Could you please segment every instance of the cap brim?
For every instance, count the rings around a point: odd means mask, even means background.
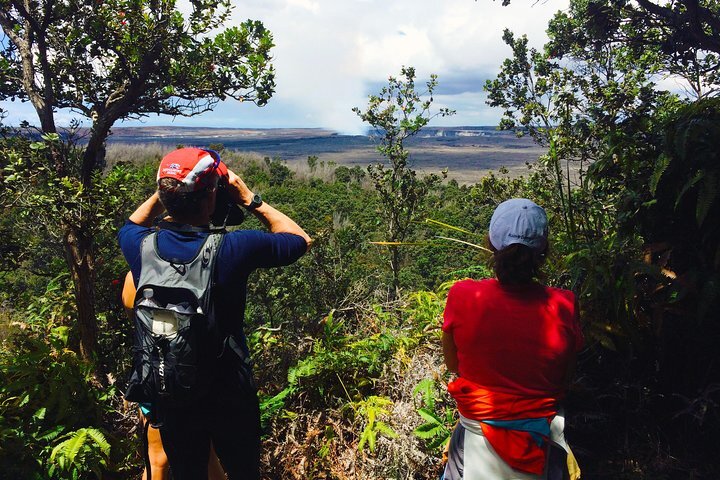
[[[221,161],[220,160],[217,168],[216,171],[218,175],[222,178],[224,178],[228,177],[228,170],[226,165]]]

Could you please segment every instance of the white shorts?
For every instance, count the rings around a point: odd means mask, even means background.
[[[551,444],[559,448],[550,449],[557,457],[557,462],[548,460],[546,470],[551,470],[543,475],[529,474],[512,469],[496,452],[484,436],[479,422],[462,416],[451,437],[448,458],[442,480],[538,480],[554,478],[558,478],[553,472],[555,466],[560,468],[566,465],[564,431],[564,417],[559,413],[551,424]]]

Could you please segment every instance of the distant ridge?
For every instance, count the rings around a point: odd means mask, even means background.
[[[234,128],[175,127],[171,126],[149,127],[116,127],[108,141],[109,148],[122,148],[126,145],[154,145],[162,151],[167,151],[180,145],[216,148],[221,144],[223,149],[260,157],[278,158],[291,163],[304,164],[311,155],[330,165],[359,166],[363,168],[372,163],[385,160],[377,150],[379,140],[374,131],[364,135],[346,135],[326,129],[316,128],[270,128],[266,129]],[[510,131],[501,131],[493,126],[455,126],[451,127],[425,127],[415,136],[404,143],[411,155],[410,162],[418,171],[435,172],[448,168],[450,177],[464,183],[473,183],[488,171],[505,167],[514,175],[520,175],[527,171],[527,162],[533,162],[547,151],[536,145],[528,135],[520,138]]]
[[[114,127],[109,141],[117,140],[124,141],[128,138],[149,140],[170,138],[195,138],[199,139],[212,138],[245,138],[249,139],[258,138],[314,138],[334,136],[339,134],[330,130],[318,128],[229,128],[195,127],[155,126],[146,126],[142,127]]]
[[[354,136],[352,135],[343,135],[338,132],[322,128],[230,128],[196,127],[154,126],[143,126],[139,127],[114,127],[109,142],[117,141],[126,142],[130,139],[145,141],[162,140],[179,138],[208,139],[231,139],[242,140],[265,139],[299,139],[322,138],[341,135],[346,136]],[[416,135],[420,138],[441,137],[481,137],[495,135],[512,135],[511,132],[497,130],[495,126],[453,126],[451,127],[425,127]],[[365,135],[354,135],[355,136],[372,136],[375,132],[369,129]]]

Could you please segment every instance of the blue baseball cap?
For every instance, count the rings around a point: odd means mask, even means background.
[[[547,217],[544,209],[530,200],[521,198],[514,198],[501,203],[495,210],[490,221],[489,232],[489,238],[491,243],[497,250],[501,250],[513,244],[520,244],[528,246],[537,252],[542,252],[547,245],[548,229]]]

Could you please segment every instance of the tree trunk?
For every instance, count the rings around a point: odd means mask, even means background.
[[[94,360],[97,352],[98,327],[95,313],[94,290],[94,259],[92,249],[92,238],[81,228],[66,225],[63,238],[67,265],[69,266],[74,288],[78,317],[78,326],[80,337],[80,355],[87,360]]]
[[[391,261],[390,261],[392,273],[392,284],[390,292],[390,296],[389,300],[392,301],[397,300],[399,297],[400,283],[399,278],[399,274],[401,258],[400,252],[398,246],[390,246],[391,254]]]
[[[92,174],[96,171],[102,171],[105,165],[105,158],[106,152],[105,145],[113,120],[105,118],[100,118],[93,124],[92,132],[83,155],[81,171],[81,180],[84,187],[87,188],[91,186]]]

